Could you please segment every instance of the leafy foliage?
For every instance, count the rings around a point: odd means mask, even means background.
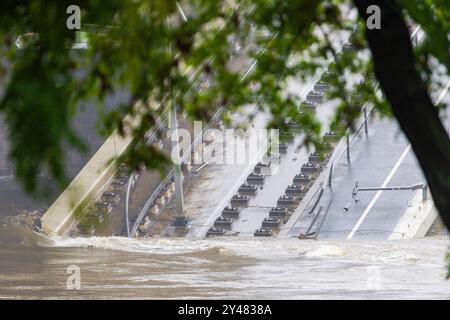
[[[136,167],[143,163],[149,168],[162,168],[168,160],[146,144],[145,134],[162,118],[166,118],[171,102],[175,101],[179,111],[192,118],[207,120],[222,106],[232,113],[247,104],[256,103],[260,110],[271,114],[270,126],[286,130],[286,119],[299,123],[307,144],[321,144],[321,122],[310,112],[301,112],[299,106],[305,94],[291,87],[292,79],[308,79],[319,76],[328,68],[329,72],[321,76],[330,83],[329,99],[338,101],[334,122],[351,129],[364,104],[369,102],[387,115],[391,111],[382,96],[375,93],[376,84],[372,74],[372,64],[361,26],[351,3],[341,0],[318,1],[300,0],[246,0],[226,1],[192,0],[178,2],[187,14],[187,22],[182,18],[176,0],[115,0],[109,1],[89,0],[81,1],[83,37],[89,45],[87,50],[70,50],[81,34],[66,28],[66,8],[73,1],[7,0],[0,3],[0,51],[5,58],[8,72],[0,72],[5,88],[0,100],[0,109],[5,115],[12,147],[10,156],[16,165],[18,175],[28,192],[37,190],[36,175],[46,167],[61,186],[65,184],[63,149],[68,146],[83,150],[83,143],[76,136],[71,126],[71,120],[83,100],[97,99],[101,115],[100,131],[107,136],[116,128],[121,135],[131,131],[135,139],[123,159]],[[419,51],[418,67],[429,75],[429,57],[435,57],[449,70],[449,6],[446,0],[411,1],[400,1],[408,14],[423,27],[428,36],[426,44]],[[103,102],[118,90],[128,90],[129,100],[108,113],[102,108]],[[14,44],[18,35],[29,34],[25,48],[19,49]],[[246,56],[258,61],[250,73],[245,72],[251,65]],[[353,45],[347,50],[341,50],[342,44],[349,41]],[[138,123],[132,125],[129,119],[137,119]]]

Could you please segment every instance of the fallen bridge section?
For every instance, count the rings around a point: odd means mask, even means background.
[[[127,149],[133,139],[132,128],[139,123],[140,115],[139,110],[145,109],[143,105],[139,102],[135,106],[138,112],[135,117],[127,116],[125,120],[130,124],[125,130],[124,137],[120,136],[116,130],[108,137],[104,143],[82,169],[46,212],[42,219],[42,231],[49,235],[65,235],[69,228],[73,225],[76,220],[77,216],[82,215],[85,208],[91,203],[106,184],[114,175],[117,167],[116,161]]]
[[[49,235],[64,235],[71,226],[75,222],[77,214],[81,214],[84,208],[94,199],[97,194],[107,182],[115,174],[116,162],[108,160],[114,159],[125,151],[133,137],[122,138],[114,132],[105,142],[59,197],[56,200],[47,211],[42,219],[42,230]]]

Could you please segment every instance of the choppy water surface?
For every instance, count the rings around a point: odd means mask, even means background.
[[[137,240],[114,237],[106,238],[79,238],[75,239],[59,238],[48,241],[4,227],[0,231],[0,298],[36,298],[40,299],[79,298],[256,298],[280,299],[313,298],[376,299],[403,298],[450,299],[450,282],[445,280],[446,270],[445,256],[449,245],[448,239],[425,239],[375,242],[347,241],[314,241],[291,238],[279,239],[231,238],[207,240],[170,239],[147,239]],[[81,290],[67,290],[66,285],[67,276],[66,271],[69,265],[79,265],[81,272]]]

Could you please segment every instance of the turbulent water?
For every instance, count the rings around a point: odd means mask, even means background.
[[[450,299],[450,282],[446,280],[445,256],[450,242],[442,238],[375,242],[298,240],[294,238],[276,239],[232,238],[205,240],[171,239],[165,238],[136,240],[116,237],[102,238],[59,238],[47,240],[33,234],[4,227],[0,229],[0,298],[16,299],[105,298],[168,298],[303,299],[394,299],[401,298]],[[67,290],[67,269],[72,264],[80,267],[80,290]]]

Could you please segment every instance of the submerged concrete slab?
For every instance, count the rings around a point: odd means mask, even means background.
[[[105,142],[83,168],[66,189],[56,200],[50,207],[42,218],[42,231],[49,235],[63,235],[75,220],[76,214],[85,208],[97,193],[114,174],[115,164],[114,159],[125,151],[132,139],[131,137],[122,138],[115,131]]]

